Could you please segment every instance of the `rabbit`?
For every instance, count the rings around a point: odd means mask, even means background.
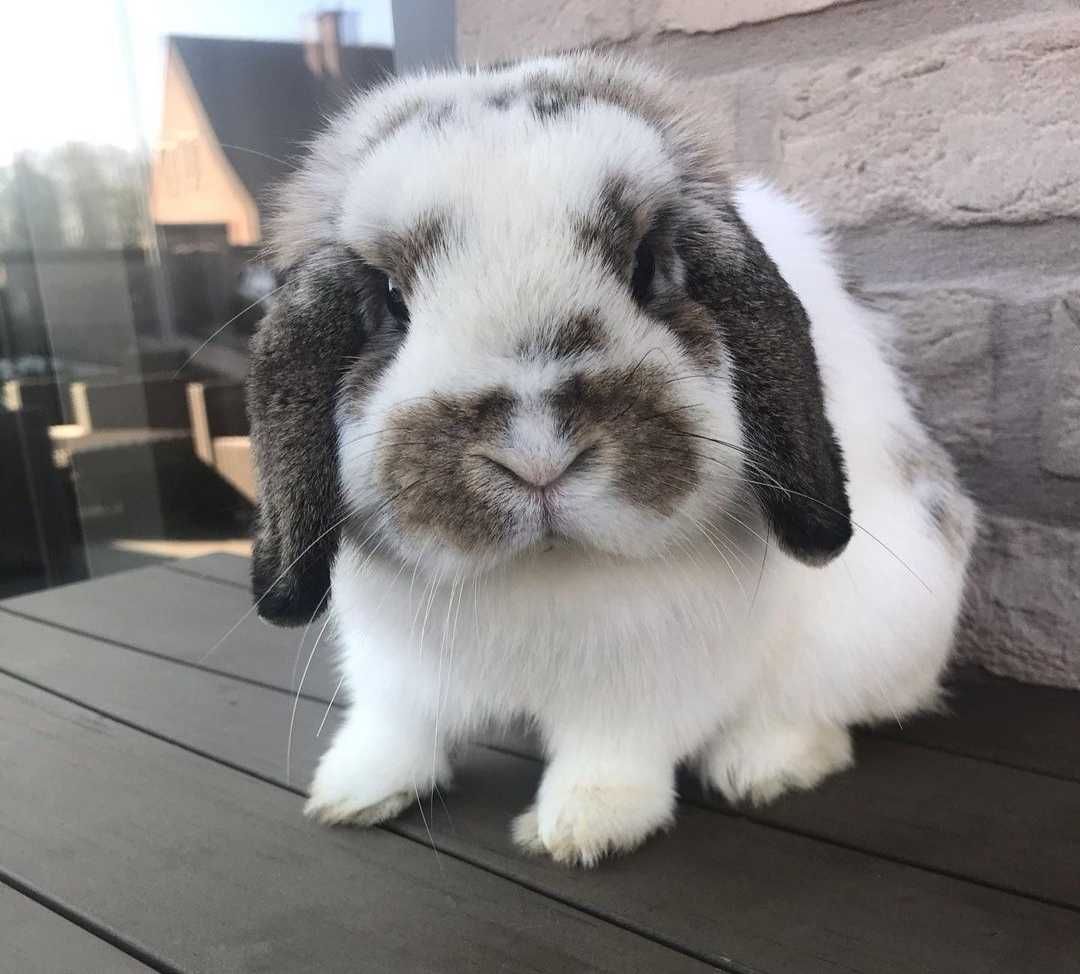
[[[521,849],[581,867],[632,849],[674,822],[677,767],[686,765],[732,802],[767,803],[789,789],[806,789],[852,764],[851,725],[898,718],[935,704],[962,603],[977,514],[945,452],[929,436],[891,351],[889,319],[849,294],[826,236],[809,210],[763,180],[731,172],[664,72],[632,59],[585,51],[390,80],[354,101],[318,138],[282,189],[270,232],[273,258],[284,279],[253,341],[248,397],[259,495],[252,578],[259,614],[278,625],[303,625],[329,610],[348,709],[314,776],[305,813],[326,824],[376,825],[453,780],[453,756],[470,737],[495,725],[525,719],[539,732],[546,764],[534,803],[511,824]]]

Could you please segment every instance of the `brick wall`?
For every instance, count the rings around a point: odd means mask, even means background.
[[[835,231],[841,252],[871,298],[903,317],[909,370],[921,390],[929,421],[953,453],[985,514],[973,581],[971,617],[960,640],[960,652],[995,671],[1039,682],[1080,687],[1080,4],[1075,0],[666,0],[571,0],[540,5],[528,0],[458,0],[458,54],[463,61],[483,61],[590,42],[638,53],[675,71],[737,168],[762,172],[815,206]]]

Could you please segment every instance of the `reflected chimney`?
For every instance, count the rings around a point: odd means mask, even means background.
[[[342,78],[342,63],[341,48],[343,40],[342,35],[344,12],[340,10],[318,12],[315,18],[315,39],[305,42],[305,61],[310,71],[317,76],[326,76],[336,79]]]

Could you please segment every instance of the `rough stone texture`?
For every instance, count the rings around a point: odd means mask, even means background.
[[[523,0],[459,0],[460,50],[467,59],[504,57],[595,42],[644,56],[682,78],[686,99],[736,169],[761,172],[815,204],[862,291],[900,320],[899,342],[928,423],[949,447],[982,511],[984,526],[972,575],[970,617],[961,637],[960,653],[1002,674],[1080,688],[1080,259],[1080,0],[733,0],[723,3],[700,0],[564,0],[547,6]],[[782,6],[816,11],[774,19]]]
[[[806,13],[854,0],[640,0],[603,0],[560,0],[554,3],[538,3],[533,0],[458,0],[458,55],[464,62],[484,61],[580,45],[614,43],[661,31],[696,32],[722,30],[743,24],[773,20],[789,14]]]
[[[688,105],[694,106],[692,110],[701,129],[709,134],[718,145],[731,147],[727,161],[733,165],[737,162],[735,147],[741,127],[738,120],[739,102],[739,87],[729,78],[722,76],[686,79],[682,88]]]
[[[584,45],[622,41],[632,37],[653,22],[653,2],[638,4],[630,0],[558,0],[554,3],[538,3],[533,0],[457,0],[459,58],[465,63],[482,62]]]
[[[1047,363],[1048,377],[1045,392],[1042,432],[1042,468],[1051,473],[1065,477],[1080,478],[1080,292],[1076,292],[1055,303],[1051,316],[1051,348]]]
[[[1016,517],[1027,517],[1051,525],[1080,528],[1080,481],[1045,474],[1041,466],[1041,437],[1042,419],[1046,403],[1048,370],[1055,366],[1052,345],[1052,309],[1080,282],[1074,277],[1069,290],[1021,299],[1002,300],[995,313],[994,348],[993,444],[991,462],[977,465],[970,473],[970,481],[978,487],[978,495],[986,509]],[[1080,638],[1080,617],[1075,621]],[[1028,570],[1018,561],[1017,570]]]
[[[989,224],[965,228],[886,223],[837,231],[834,236],[846,266],[867,284],[900,283],[923,286],[930,282],[947,282],[952,286],[991,289],[1008,296],[1048,293],[1077,286],[1080,267],[1080,220],[1058,219],[1035,224],[1013,225]]]
[[[968,618],[959,637],[958,656],[975,661],[996,673],[1031,681],[1080,689],[1080,669],[1077,665],[1077,623],[1080,618],[1080,530],[1050,527],[1026,520],[994,515],[985,518],[975,560]]]
[[[722,3],[715,0],[657,0],[655,15],[655,24],[658,29],[696,32],[726,30],[744,24],[772,20],[789,15],[813,12],[851,0],[728,0]]]
[[[742,72],[748,75],[759,73],[774,80],[778,72],[801,65],[820,64],[858,56],[867,61],[914,43],[934,41],[955,30],[976,27],[992,32],[1013,18],[1077,11],[1077,0],[867,0],[833,6],[812,14],[746,25],[727,31],[689,33],[645,29],[636,33],[626,46],[686,77]],[[516,53],[514,33],[506,33],[500,40],[490,39],[506,56]]]
[[[868,295],[875,306],[893,315],[903,325],[896,332],[896,344],[905,369],[918,393],[918,399],[929,424],[943,444],[954,454],[969,459],[986,459],[990,452],[992,432],[993,361],[991,353],[993,316],[997,301],[992,295],[968,290],[933,290],[898,292],[878,291]]]
[[[999,27],[993,31],[972,29],[916,44],[874,59],[852,58],[789,72],[781,79],[785,92],[780,134],[782,153],[778,173],[782,185],[807,195],[827,211],[831,224],[856,225],[887,218],[916,217],[949,226],[995,221],[1022,222],[1057,216],[1080,216],[1080,121],[1076,97],[1080,68],[1080,13],[1076,14]]]

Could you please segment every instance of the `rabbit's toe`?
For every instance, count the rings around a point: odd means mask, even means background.
[[[324,825],[347,825],[361,827],[370,827],[397,816],[411,803],[416,800],[415,794],[405,791],[399,791],[373,803],[368,803],[364,797],[358,799],[347,796],[330,797],[313,793],[304,808],[304,814]]]
[[[717,788],[731,803],[767,804],[788,790],[813,788],[827,776],[851,766],[853,759],[850,735],[846,728],[825,724],[795,727],[767,728],[736,728],[718,735],[706,750],[703,759],[703,776],[707,784]]]
[[[591,867],[607,856],[627,852],[637,847],[655,832],[671,825],[673,818],[673,801],[669,790],[639,784],[583,784],[547,790],[533,807],[515,820],[513,834],[518,846],[530,854],[546,853],[561,864]]]

